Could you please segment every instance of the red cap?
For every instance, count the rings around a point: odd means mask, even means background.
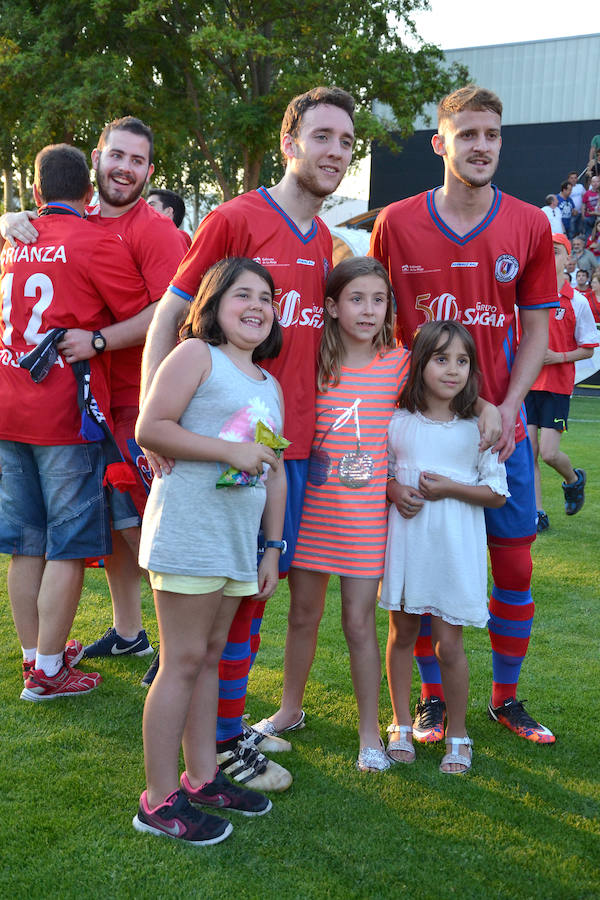
[[[571,244],[569,240],[564,233],[553,233],[552,238],[553,242],[562,244],[566,249],[568,254],[571,255]]]

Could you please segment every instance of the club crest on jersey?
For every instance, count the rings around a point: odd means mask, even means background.
[[[565,315],[566,310],[562,307],[560,307],[555,310],[555,320],[559,321],[563,319]]]
[[[518,273],[519,269],[519,262],[515,257],[509,254],[501,254],[497,259],[495,263],[495,277],[498,282],[505,283],[512,281]]]
[[[328,276],[330,271],[330,264],[328,260],[329,259],[323,258],[323,265],[324,277],[326,280]]]

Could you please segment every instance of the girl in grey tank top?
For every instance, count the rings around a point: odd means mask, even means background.
[[[161,664],[143,716],[147,782],[134,823],[135,829],[161,834],[161,823],[168,820],[167,833],[174,837],[174,819],[185,825],[177,836],[192,834],[195,813],[186,800],[198,786],[216,779],[215,717],[205,722],[200,711],[217,708],[218,662],[244,588],[235,583],[258,583],[258,597],[265,599],[273,593],[278,582],[278,549],[266,550],[257,573],[257,539],[261,519],[266,541],[281,541],[286,493],[284,465],[268,447],[254,443],[255,426],[260,419],[276,433],[283,431],[282,391],[274,378],[257,365],[257,361],[278,355],[282,335],[272,307],[274,288],[269,272],[250,259],[233,258],[219,262],[206,273],[180,335],[183,340],[160,366],[138,420],[136,435],[141,445],[175,461],[171,474],[154,479],[143,519],[139,563],[151,573],[160,632]],[[221,473],[230,466],[261,477],[254,486],[215,487]],[[205,823],[201,827],[222,841],[232,828],[224,819]],[[234,790],[233,802],[251,803],[265,813],[271,803],[259,795],[241,800]],[[186,772],[179,787],[178,758],[184,731]],[[227,791],[226,779],[219,773],[219,790]]]

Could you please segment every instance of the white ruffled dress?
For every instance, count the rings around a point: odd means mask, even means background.
[[[451,498],[426,502],[414,518],[404,519],[394,505],[390,505],[384,575],[380,603],[381,607],[415,614],[430,613],[452,624],[484,627],[487,622],[487,553],[484,508]],[[468,485],[487,485],[497,494],[509,497],[505,467],[491,451],[478,452],[479,434],[476,419],[459,419],[443,422],[428,419],[420,413],[397,410],[391,419],[388,431],[388,471],[399,482],[417,488],[421,472],[433,472]]]

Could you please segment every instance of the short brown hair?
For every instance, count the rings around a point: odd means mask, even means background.
[[[496,94],[475,84],[471,83],[446,96],[438,103],[438,129],[443,121],[465,110],[480,111],[489,110],[502,117],[502,102]]]
[[[221,260],[208,269],[201,282],[186,319],[180,330],[179,336],[181,340],[198,338],[213,346],[219,346],[228,342],[217,319],[221,299],[227,290],[247,271],[256,275],[265,281],[273,298],[275,291],[273,280],[269,271],[252,259],[243,257],[229,257]],[[253,363],[276,357],[282,348],[283,338],[277,315],[274,314],[271,330],[266,339],[254,349],[252,356]]]
[[[154,150],[153,133],[150,127],[136,117],[130,116],[126,116],[121,118],[115,119],[106,125],[103,130],[98,141],[97,148],[100,152],[103,150],[112,132],[120,130],[129,132],[145,138],[148,142],[149,146],[148,161],[150,165],[153,161],[153,154]]]
[[[329,87],[319,86],[293,98],[288,105],[283,117],[280,134],[281,141],[287,133],[294,137],[298,134],[304,114],[309,110],[323,104],[337,106],[347,113],[350,118],[354,123],[355,101],[351,94],[335,86]]]
[[[64,143],[53,145],[48,145],[39,151],[35,159],[34,174],[34,182],[42,199],[46,203],[61,200],[70,200],[79,201],[85,199],[91,183],[88,163],[82,151],[70,145]]]

